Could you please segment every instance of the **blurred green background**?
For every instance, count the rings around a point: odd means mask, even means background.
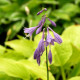
[[[55,43],[55,46],[52,46],[53,61],[51,65],[49,63],[50,73],[50,80],[65,80],[65,78],[68,80],[80,80],[80,0],[0,0],[0,41],[0,80],[47,80],[46,73],[46,66],[45,59],[46,61],[45,55],[45,51],[41,59],[41,64],[39,67],[33,57],[34,52],[41,38],[42,33],[36,35],[35,32],[34,32],[32,40],[28,39],[30,38],[25,38],[25,35],[23,30],[25,26],[26,27],[28,28],[30,27],[36,27],[41,19],[42,15],[46,13],[47,16],[53,21],[56,22],[57,26],[56,28],[51,25],[49,21],[46,21],[46,25],[47,24],[56,32],[62,36],[63,42],[61,45],[59,45]],[[45,13],[45,11],[39,15],[37,17],[37,12],[41,10],[43,8],[47,8],[47,10]],[[52,32],[51,34],[53,35]]]

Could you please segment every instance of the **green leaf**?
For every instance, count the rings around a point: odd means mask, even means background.
[[[62,38],[63,41],[60,45],[56,43],[54,46],[53,48],[52,46],[52,52],[53,50],[52,54],[53,52],[53,64],[56,66],[62,66],[68,61],[72,54],[72,48],[69,42],[67,42]]]
[[[77,77],[73,77],[67,80],[80,80],[80,76],[75,76]]]
[[[5,58],[17,60],[20,60],[25,58],[21,53],[10,49],[6,49],[4,53],[5,54],[0,55],[0,58]]]
[[[46,73],[47,75],[46,71],[46,67],[40,66],[39,66],[36,64],[32,62],[25,60],[20,61],[22,64],[26,66],[26,67],[30,72],[32,76],[33,78],[34,76],[34,80],[38,78],[41,78],[43,80],[47,80],[47,76]],[[50,72],[49,75],[49,80],[55,80],[52,74]]]
[[[51,14],[54,16],[58,19],[62,19],[70,21],[70,18],[68,14],[61,10],[56,10]]]
[[[79,7],[78,6],[74,4],[69,3],[65,5],[61,8],[59,9],[66,13],[70,16],[74,16],[75,14],[79,12]],[[68,9],[68,7],[69,7],[69,8]]]
[[[75,65],[72,71],[69,75],[69,77],[73,77],[79,75],[80,73],[80,61],[79,63]]]
[[[9,76],[2,72],[0,72],[0,80],[21,80],[21,79]]]
[[[4,54],[4,53],[6,49],[6,48],[0,45],[0,55],[3,54]]]
[[[65,67],[67,64],[67,66],[71,66],[76,64],[80,62],[80,48],[79,50],[76,46],[72,45],[72,54],[70,58],[66,64],[65,63]]]
[[[76,18],[74,19],[77,24],[80,24],[80,18]]]
[[[70,26],[63,32],[62,37],[64,37],[65,40],[68,41],[78,48],[80,48],[80,25],[74,25]]]
[[[62,6],[66,4],[71,2],[72,1],[74,0],[65,0],[67,1],[63,0],[58,0],[60,4],[60,6]]]
[[[34,52],[34,43],[32,41],[24,39],[20,40],[14,40],[6,42],[6,46],[7,45],[12,48],[16,51],[20,53],[20,55],[22,55],[26,57],[30,57]]]
[[[0,0],[0,6],[10,4],[10,1],[8,0]]]
[[[16,77],[24,79],[28,79],[29,80],[30,76],[29,77],[29,72],[25,66],[24,66],[20,63],[10,59],[0,58],[0,71],[4,72],[8,75],[14,77]]]
[[[10,26],[9,30],[11,30],[9,34],[8,33],[9,38],[7,39],[12,39],[16,34],[17,33],[18,33],[23,26],[24,22],[24,20],[20,21],[19,21]]]
[[[47,80],[47,76],[46,73],[47,75],[46,71],[46,67],[38,66],[38,65],[31,62],[27,60],[16,61],[14,60],[2,58],[0,58],[0,71],[4,72],[8,75],[14,77],[22,78],[24,80],[30,80],[30,75],[35,79],[33,80],[40,78],[44,80]],[[52,74],[50,72],[49,74],[50,80],[55,80]]]

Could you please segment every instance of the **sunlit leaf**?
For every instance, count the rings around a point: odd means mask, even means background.
[[[27,78],[29,80],[30,75],[29,77],[29,72],[25,66],[24,66],[20,63],[13,60],[9,59],[0,58],[0,71],[4,72],[8,75],[14,77],[23,78],[21,79],[26,79]]]
[[[80,76],[75,76],[77,77],[73,77],[67,80],[80,80]]]
[[[6,42],[6,46],[7,45],[12,48],[16,51],[20,53],[20,55],[22,55],[26,57],[30,57],[34,52],[34,43],[32,41],[24,39],[25,40],[21,39],[23,40],[15,40]]]

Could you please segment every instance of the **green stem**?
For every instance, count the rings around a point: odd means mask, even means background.
[[[66,76],[63,68],[61,65],[61,71],[63,80],[66,80]]]
[[[48,65],[48,57],[47,50],[47,46],[46,48],[46,61],[47,73],[47,80],[49,80],[49,76]]]

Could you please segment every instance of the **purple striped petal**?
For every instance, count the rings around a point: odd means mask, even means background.
[[[44,17],[42,17],[42,23],[44,24],[46,20],[46,16],[44,14]]]
[[[59,43],[60,45],[62,42],[62,40],[60,36],[49,27],[48,27],[53,33],[55,38],[55,42]]]
[[[37,59],[38,53],[39,55],[39,50],[37,48],[34,53],[34,59]]]
[[[47,11],[47,9],[45,8],[43,9],[37,13],[37,15],[41,14],[43,11]]]
[[[47,34],[46,45],[47,46],[50,44],[54,45],[54,40],[52,36],[50,35],[49,30],[47,27]]]
[[[44,10],[42,10],[38,12],[37,15],[41,14],[43,11]]]
[[[42,18],[38,25],[38,27],[42,25]]]
[[[56,23],[54,22],[48,18],[47,18],[51,23],[52,25],[56,27]]]
[[[48,58],[51,65],[52,61],[52,54],[50,49],[49,51]]]
[[[32,34],[36,29],[38,26],[34,27],[28,28],[24,28],[24,33],[29,33],[30,36],[32,36]]]
[[[43,25],[42,25],[36,30],[36,34],[39,34],[41,32],[42,28]]]

